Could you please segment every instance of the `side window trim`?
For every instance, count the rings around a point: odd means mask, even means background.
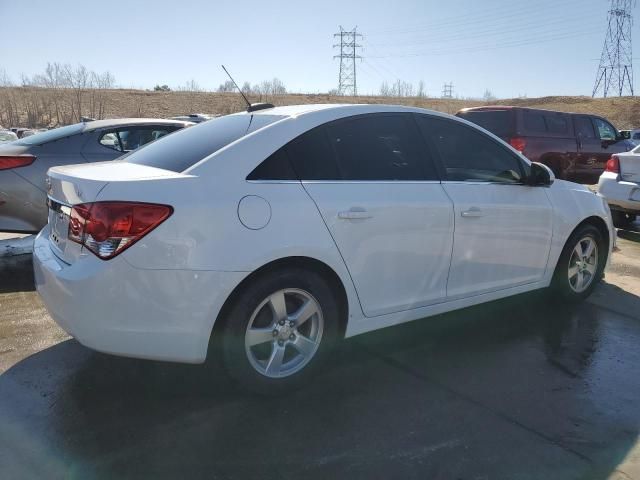
[[[516,161],[520,173],[522,177],[522,182],[516,182],[478,181],[449,180],[448,177],[445,164],[438,150],[424,134],[420,128],[419,129],[421,135],[429,146],[434,155],[434,160],[438,165],[438,171],[441,177],[441,183],[458,184],[477,184],[516,185],[521,186],[526,184],[527,173],[525,167],[521,158],[516,155],[498,141],[483,132],[479,129],[461,122],[438,116],[429,114],[415,113],[418,115],[444,121],[453,124],[460,124],[462,127],[475,130],[479,134],[496,145],[503,150]]]

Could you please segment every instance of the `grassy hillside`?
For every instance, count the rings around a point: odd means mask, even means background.
[[[186,113],[200,112],[214,114],[226,114],[245,109],[240,95],[232,93],[182,92],[158,92],[118,89],[116,90],[86,91],[80,94],[81,114],[87,116],[100,112],[97,116],[106,118],[129,117],[168,117]],[[0,124],[7,126],[52,126],[58,123],[65,123],[78,116],[78,92],[32,88],[0,88]],[[515,105],[571,112],[591,113],[601,115],[609,119],[620,129],[640,127],[640,98],[634,97],[595,99],[588,97],[543,97],[535,98],[498,100],[490,103],[504,105]],[[455,114],[460,108],[484,105],[484,101],[470,100],[408,97],[407,98],[370,96],[348,97],[331,96],[324,94],[288,94],[267,98],[251,97],[250,101],[269,101],[277,105],[317,103],[381,103],[411,105]]]

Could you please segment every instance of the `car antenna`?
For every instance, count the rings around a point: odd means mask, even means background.
[[[247,112],[252,112],[263,109],[274,108],[274,105],[269,103],[257,103],[251,104],[245,95],[232,77],[227,70],[224,65],[221,65],[223,69],[232,82],[243,98],[247,105]]]

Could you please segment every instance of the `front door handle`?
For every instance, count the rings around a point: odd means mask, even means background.
[[[353,207],[346,211],[342,211],[338,213],[338,218],[343,219],[350,220],[367,219],[373,217],[366,209],[359,207]]]
[[[461,212],[461,216],[465,218],[474,218],[483,217],[483,212],[478,208],[476,207],[472,207],[469,209]]]

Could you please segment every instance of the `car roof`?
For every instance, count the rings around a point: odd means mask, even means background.
[[[168,119],[146,118],[121,118],[117,119],[93,120],[95,121],[84,122],[85,127],[82,131],[87,132],[103,128],[121,127],[121,126],[153,124],[171,126],[171,125],[180,126],[190,125],[192,122]]]
[[[345,116],[369,113],[398,112],[410,112],[435,114],[443,116],[449,116],[441,112],[415,107],[401,105],[379,104],[304,104],[298,105],[279,106],[260,110],[252,112],[242,112],[235,115],[270,115],[286,117],[297,117],[303,115],[311,115],[317,113],[331,111]]]

